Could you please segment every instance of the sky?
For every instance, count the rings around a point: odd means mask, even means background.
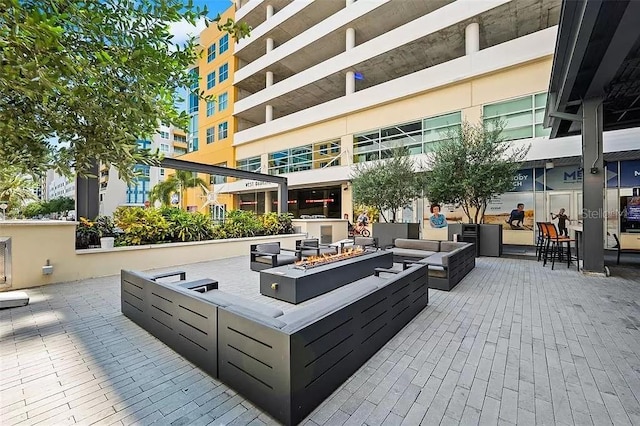
[[[190,35],[198,35],[205,27],[204,20],[201,20],[195,27],[187,22],[182,22],[171,24],[171,32],[174,36],[174,41],[176,44],[180,44],[187,40]],[[194,5],[202,7],[206,5],[209,10],[208,18],[214,18],[219,13],[223,12],[232,4],[230,0],[193,0]]]

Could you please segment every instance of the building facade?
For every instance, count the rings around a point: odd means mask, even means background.
[[[251,0],[236,2],[235,18],[252,26],[251,37],[237,42],[234,49],[238,67],[233,76],[238,96],[232,111],[238,126],[233,138],[236,168],[286,175],[290,184],[289,209],[295,214],[323,214],[331,218],[353,213],[350,179],[354,164],[384,158],[393,146],[406,145],[419,164],[424,162],[447,130],[469,121],[501,119],[506,122],[505,137],[514,145],[530,145],[524,168],[514,178],[514,190],[491,202],[486,221],[504,222],[504,216],[520,202],[524,203],[528,219],[523,229],[505,229],[505,243],[533,243],[533,221],[546,219],[563,207],[573,219],[581,213],[581,142],[579,136],[552,140],[542,124],[561,4],[560,0],[424,1],[396,0],[314,2],[277,0],[260,2]],[[640,187],[640,175],[632,174],[639,166],[639,133],[634,130],[605,133],[604,146],[611,177],[606,193],[609,209],[604,216],[609,230],[621,230],[620,215],[633,187]],[[234,207],[251,209],[259,213],[276,209],[276,189],[254,181],[237,181],[218,186],[217,191],[234,195]],[[429,200],[419,200],[400,214],[404,221],[429,222]],[[462,219],[456,206],[444,206],[452,220]],[[441,235],[427,226],[423,227],[424,236]]]
[[[187,109],[190,115],[189,136],[189,152],[180,159],[221,166],[234,167],[235,161],[233,139],[237,126],[233,111],[234,104],[237,98],[237,91],[233,84],[234,75],[237,65],[234,50],[235,44],[230,35],[219,30],[216,25],[210,25],[199,35],[199,42],[202,49],[200,59],[190,71],[198,78],[199,84],[191,86],[192,93],[188,94]],[[219,194],[227,179],[215,176],[199,175],[202,179],[209,182],[211,186],[210,194],[205,194],[198,188],[188,189],[186,202],[188,209],[201,212],[208,209],[216,219],[223,219],[226,210],[233,207],[233,196]],[[221,14],[221,23],[235,16],[235,5]],[[201,92],[210,99],[198,99]],[[215,184],[221,185],[216,191],[213,190]]]
[[[149,200],[149,194],[154,185],[164,180],[171,171],[158,167],[153,167],[145,165],[134,166],[140,175],[132,182],[128,184],[118,177],[118,170],[113,166],[109,168],[101,164],[99,180],[100,184],[99,197],[99,209],[100,215],[112,215],[118,206],[144,206]],[[139,147],[153,151],[158,150],[166,157],[172,157],[182,155],[187,152],[187,137],[185,132],[172,126],[162,124],[151,139],[141,139],[137,141]]]

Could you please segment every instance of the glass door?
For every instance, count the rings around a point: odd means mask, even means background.
[[[572,201],[575,201],[575,195],[571,192],[564,192],[554,191],[547,194],[547,205],[548,209],[544,221],[549,221],[555,223],[557,227],[557,220],[552,220],[551,213],[557,214],[561,208],[565,208],[565,213],[569,218],[574,219],[578,216],[574,215],[575,210],[572,205]]]

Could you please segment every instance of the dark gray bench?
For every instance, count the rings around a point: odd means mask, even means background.
[[[284,314],[279,310],[216,290],[200,293],[167,283],[159,283],[142,274],[122,271],[122,309],[124,314],[213,376],[219,378],[279,421],[289,425],[300,422],[428,304],[427,265],[417,265],[386,278],[370,276],[343,287],[300,309]]]

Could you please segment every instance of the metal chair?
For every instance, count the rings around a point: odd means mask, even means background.
[[[577,241],[573,238],[560,236],[554,223],[544,223],[547,233],[547,240],[544,258],[544,265],[546,265],[547,259],[550,251],[552,266],[552,270],[554,269],[556,257],[560,260],[560,259],[563,254],[562,245],[566,243],[567,245],[567,267],[569,268],[573,259],[571,253],[571,242],[575,243]]]

